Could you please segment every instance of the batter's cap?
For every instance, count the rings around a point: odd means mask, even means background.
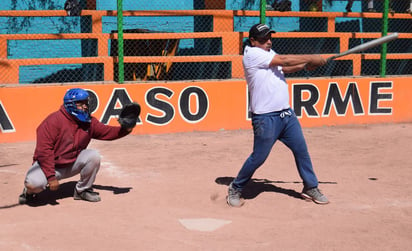
[[[271,33],[276,33],[276,31],[270,29],[267,25],[258,23],[252,26],[249,31],[249,38],[261,38],[266,36]]]

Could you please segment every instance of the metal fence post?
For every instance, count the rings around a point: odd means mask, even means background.
[[[381,51],[380,70],[380,75],[381,77],[385,77],[386,75],[386,61],[387,47],[387,43],[383,43],[381,47]],[[388,22],[389,4],[389,0],[385,0],[384,3],[383,17],[382,32],[382,37],[387,35],[388,27]]]
[[[117,38],[118,44],[118,82],[123,84],[124,80],[124,55],[123,26],[123,0],[117,0],[117,18],[118,36],[118,40]]]
[[[261,0],[260,9],[260,23],[265,24],[266,24],[266,0]]]

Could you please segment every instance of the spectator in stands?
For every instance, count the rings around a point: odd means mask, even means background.
[[[322,0],[305,0],[305,4],[306,4],[308,9],[306,10],[313,11],[322,11]]]
[[[403,11],[402,7],[403,8],[408,5],[407,1],[409,1],[409,5],[405,11],[407,13],[411,13],[412,15],[412,0],[405,0],[404,2],[400,3],[399,4],[400,1],[396,3],[398,8],[396,8],[402,12]],[[372,0],[368,0],[368,4],[367,9],[368,12],[376,12],[375,8],[374,7],[374,1]],[[389,0],[389,12],[391,13],[395,13],[395,7],[397,6],[392,6],[395,4],[393,0]],[[352,11],[352,7],[354,0],[348,0],[346,8],[347,13]]]
[[[368,4],[367,11],[370,12],[375,12],[376,10],[374,8],[374,4],[373,0],[368,0]],[[347,4],[346,9],[347,12],[351,12],[353,10],[351,9],[354,1],[355,0],[348,0]]]
[[[405,11],[408,13],[412,14],[412,0],[410,0],[409,6],[407,10]]]
[[[346,11],[348,12],[352,12],[352,7],[354,0],[348,0],[346,7]]]
[[[279,11],[291,11],[291,4],[292,4],[290,0],[279,0],[281,1],[276,0],[275,1],[272,5],[272,10]]]
[[[389,8],[389,12],[391,13],[400,12],[400,13],[404,12],[412,14],[412,0],[400,0],[395,2],[394,0],[389,0],[390,5]]]

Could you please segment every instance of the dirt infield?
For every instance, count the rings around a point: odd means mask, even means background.
[[[251,130],[183,133],[158,135],[132,135],[113,142],[93,141],[89,147],[99,150],[102,155],[102,165],[94,186],[103,198],[101,202],[95,203],[73,200],[72,196],[76,178],[64,180],[60,190],[54,193],[48,192],[39,195],[39,203],[29,206],[16,205],[17,198],[22,189],[24,175],[30,165],[35,142],[0,144],[0,250],[224,250],[408,250],[412,244],[412,123],[310,128],[304,130],[321,189],[331,200],[330,205],[322,206],[300,199],[299,194],[302,187],[291,152],[278,141],[267,161],[257,172],[245,191],[246,204],[241,208],[229,208],[225,202],[227,187],[250,152],[252,144],[252,134]]]

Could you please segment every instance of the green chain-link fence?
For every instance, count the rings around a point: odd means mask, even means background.
[[[384,0],[374,0],[374,10],[369,10],[368,1],[354,0],[349,13],[346,9],[348,1],[330,0],[292,0],[286,9],[279,9],[282,0],[266,0],[261,10],[261,0],[184,0],[178,1],[154,0],[122,0],[123,13],[116,13],[119,2],[106,0],[80,0],[82,10],[80,15],[70,16],[64,9],[65,0],[11,0],[0,2],[0,84],[10,84],[85,82],[159,81],[244,78],[241,60],[242,49],[250,26],[262,20],[278,32],[273,37],[273,49],[280,54],[320,54],[329,56],[381,36],[384,31]],[[398,40],[388,43],[385,65],[385,75],[412,75],[412,16],[409,12],[410,0],[393,0],[389,2],[387,33],[400,33]],[[313,72],[299,72],[288,77],[331,76],[376,76],[381,74],[381,47],[376,47],[362,53],[345,57],[328,64]],[[123,25],[118,26],[119,15]],[[118,48],[123,36],[123,45]]]

